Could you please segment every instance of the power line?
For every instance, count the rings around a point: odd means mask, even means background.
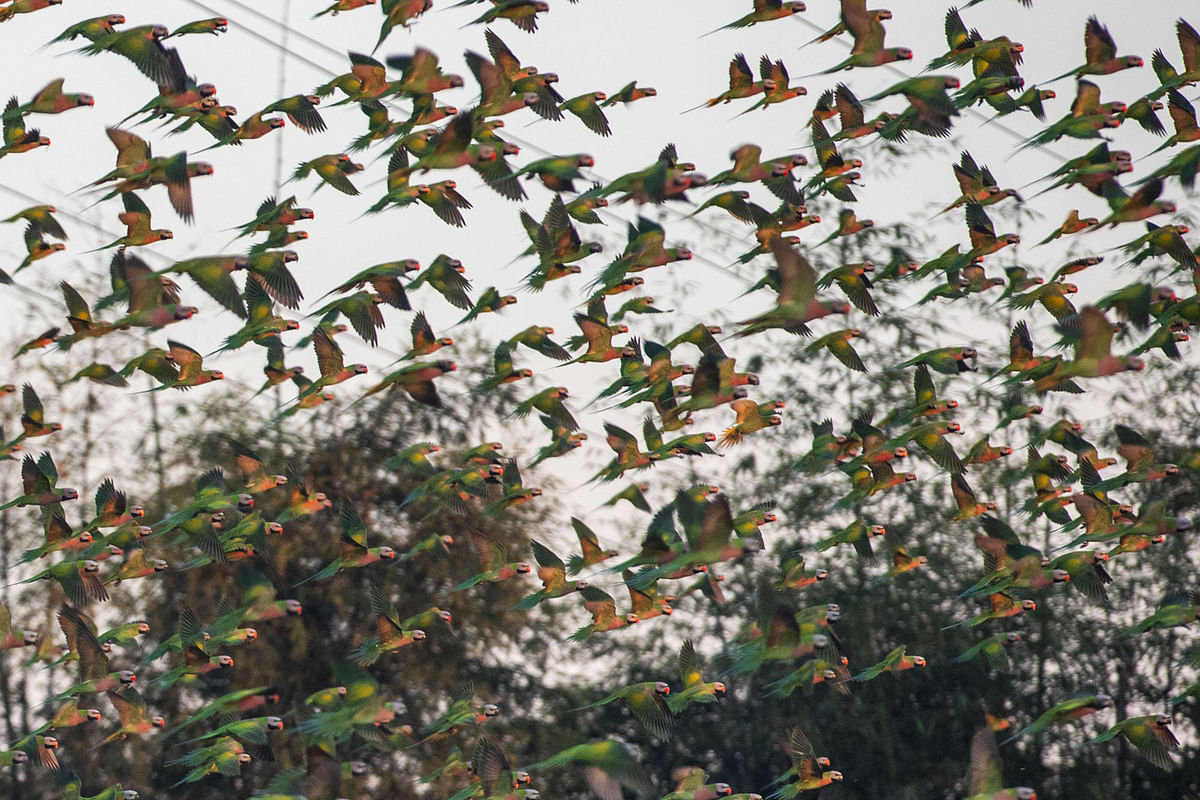
[[[252,15],[279,27],[283,31],[290,31],[292,35],[305,40],[315,46],[341,56],[342,54],[322,42],[306,35],[295,29],[280,22],[272,17],[267,16],[236,0],[226,0],[226,1]],[[283,48],[279,42],[274,39],[246,26],[239,26],[239,29],[254,38],[273,47],[280,49],[294,59],[324,73],[330,73],[330,70],[317,62],[291,50]],[[207,13],[218,15],[223,13],[198,0],[186,0],[192,5]]]
[[[291,0],[285,0],[283,15],[285,26],[283,32],[277,69],[278,73],[276,88],[276,95],[282,97],[284,93],[286,54],[288,50],[288,40],[292,30],[287,24],[290,16]],[[282,185],[283,153],[283,142],[282,137],[276,137],[275,186],[276,196],[280,193]]]

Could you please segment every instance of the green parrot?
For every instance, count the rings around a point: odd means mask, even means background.
[[[518,344],[522,345],[552,359],[563,361],[570,361],[570,355],[568,351],[550,338],[554,333],[554,329],[546,326],[531,325],[511,337],[506,341],[514,346]]]
[[[603,221],[596,212],[596,208],[605,208],[609,205],[605,195],[606,189],[602,183],[594,183],[590,189],[579,194],[573,199],[566,203],[568,214],[575,220],[584,224],[603,224]]]
[[[681,680],[683,687],[678,693],[674,693],[667,699],[668,707],[672,713],[678,714],[691,702],[713,702],[719,699],[717,695],[724,695],[727,691],[726,685],[719,681],[707,682],[703,680],[701,660],[689,638],[682,646],[679,655],[679,667]]]
[[[451,796],[448,800],[466,800],[477,797],[487,799],[494,798],[508,800],[536,800],[538,793],[531,789],[518,789],[521,785],[531,782],[528,772],[513,770],[500,748],[483,737],[477,741],[469,766],[463,765],[464,769],[475,776],[472,782]],[[454,765],[449,760],[433,777],[446,774],[446,769]]]
[[[1005,788],[1003,772],[995,737],[995,731],[1008,724],[1008,720],[998,719],[987,715],[988,724],[979,728],[972,738],[970,746],[970,764],[968,776],[968,800],[1037,800],[1037,793],[1029,787],[1017,787]]]
[[[1153,629],[1164,629],[1174,627],[1187,627],[1200,618],[1200,592],[1190,590],[1186,591],[1174,591],[1168,594],[1159,602],[1155,612],[1134,625],[1122,631],[1117,635],[1121,638],[1143,633]]]
[[[297,166],[289,180],[302,180],[314,173],[320,178],[323,184],[327,184],[345,194],[353,196],[359,194],[358,190],[349,179],[348,175],[361,171],[364,166],[355,163],[344,153],[324,155],[302,163]]]
[[[987,535],[976,534],[974,541],[976,546],[984,555],[984,567],[987,573],[980,581],[962,593],[959,597],[972,597],[1006,591],[1014,587],[1036,589],[1043,588],[1054,583],[1070,582],[1070,575],[1068,570],[1044,566],[1045,558],[1040,550],[1022,544],[1009,526],[999,519],[984,514],[979,518]]]
[[[1171,706],[1182,704],[1192,697],[1200,697],[1200,681],[1198,681],[1185,688],[1180,693],[1174,696],[1168,701]]]
[[[301,581],[297,585],[315,581],[327,580],[343,569],[360,567],[379,562],[395,560],[396,556],[395,550],[388,546],[367,547],[367,528],[352,503],[344,498],[339,505],[340,544],[341,555],[323,569]]]
[[[657,96],[657,90],[651,87],[638,86],[636,80],[628,83],[616,91],[608,94],[608,98],[600,104],[602,108],[613,106],[619,102],[627,105],[640,99]]]
[[[142,736],[156,728],[161,729],[165,726],[165,718],[155,715],[148,715],[145,701],[135,688],[130,687],[119,690],[109,690],[106,694],[118,715],[121,726],[102,741],[101,745],[124,739],[129,736]]]
[[[524,768],[529,773],[538,769],[577,766],[582,769],[583,774],[589,785],[600,797],[611,798],[621,793],[621,787],[628,788],[643,797],[648,796],[652,789],[649,779],[643,768],[623,743],[612,740],[607,740],[582,744],[567,748],[542,761]]]
[[[79,494],[74,488],[57,488],[58,472],[51,455],[47,450],[36,459],[29,453],[23,458],[21,471],[23,494],[0,506],[0,510],[31,505],[35,505],[52,507],[62,502],[77,499]]]
[[[464,277],[465,268],[459,260],[440,253],[428,267],[409,283],[406,289],[410,292],[423,285],[428,284],[454,306],[464,310],[472,309],[472,302],[467,294],[471,287],[471,281]]]
[[[356,732],[377,738],[380,733],[389,733],[387,726],[395,717],[396,707],[392,702],[384,700],[380,695],[381,687],[365,670],[348,662],[337,662],[334,667],[334,678],[348,689],[340,708],[317,714],[298,723],[296,727],[297,732],[336,742],[343,742]]]
[[[784,800],[791,800],[802,792],[815,790],[843,780],[843,774],[839,771],[827,769],[831,766],[830,758],[817,756],[815,749],[800,727],[796,726],[789,730],[787,747],[792,766],[774,782],[784,784],[769,797]]]
[[[253,761],[251,754],[246,751],[242,744],[232,737],[222,735],[213,744],[194,750],[187,755],[166,762],[167,766],[181,765],[192,768],[173,786],[199,781],[211,774],[219,774],[227,776],[240,776],[242,766]]]
[[[372,612],[376,617],[378,635],[365,638],[357,650],[353,653],[353,657],[358,665],[364,667],[376,662],[381,655],[388,652],[394,652],[405,646],[426,639],[427,633],[416,625],[426,623],[416,619],[400,620],[399,612],[383,590],[373,584],[370,588],[370,602]]]
[[[57,771],[61,768],[55,752],[59,747],[59,741],[57,737],[49,735],[28,734],[12,744],[12,749],[5,754],[7,761],[12,764],[21,763],[29,763],[30,757],[40,767]]]
[[[11,626],[11,614],[8,608],[0,603],[0,643],[0,650],[5,650],[24,647],[38,644],[41,638],[37,632],[32,630],[14,630]]]
[[[62,41],[70,41],[80,36],[94,42],[103,37],[115,32],[116,26],[125,24],[126,20],[122,14],[109,14],[103,16],[86,19],[72,25],[47,43],[47,45]]]
[[[82,780],[69,768],[60,771],[58,776],[61,786],[61,800],[137,800],[139,793],[131,789],[127,790],[119,783],[108,786],[96,795],[86,796],[82,794]]]
[[[566,387],[549,387],[516,404],[510,415],[519,418],[524,418],[528,416],[535,410],[547,415],[556,423],[572,431],[578,430],[579,426],[574,417],[563,402],[568,396],[568,391]]]
[[[890,18],[890,14],[885,15],[866,9],[866,0],[841,0],[841,24],[855,39],[850,56],[832,67],[822,70],[820,74],[827,74],[846,69],[875,67],[901,60],[912,60],[913,54],[910,49],[903,47],[884,48],[886,32],[881,20]]]
[[[457,367],[454,361],[445,359],[434,362],[417,362],[405,366],[386,375],[365,393],[364,398],[387,388],[402,388],[416,401],[434,408],[441,408],[442,404],[433,381],[446,373],[455,371]]]
[[[866,367],[858,354],[850,343],[851,339],[862,336],[863,332],[855,327],[831,332],[814,340],[804,351],[806,355],[812,355],[825,348],[849,369],[860,372],[868,372]]]
[[[97,548],[94,543],[94,538],[90,532],[85,530],[76,533],[66,521],[60,505],[56,503],[45,507],[43,514],[43,525],[45,536],[45,543],[41,546],[24,551],[17,563],[21,564],[42,558],[53,552],[65,551],[78,553],[80,557],[87,559],[104,552],[104,548]]]
[[[275,112],[284,113],[293,124],[306,133],[311,134],[322,132],[327,127],[316,107],[320,102],[320,97],[314,95],[294,95],[272,102],[256,114],[263,115]]]
[[[1071,75],[1078,77],[1085,75],[1107,75],[1127,68],[1143,67],[1144,61],[1140,56],[1116,56],[1117,47],[1114,40],[1107,28],[1093,15],[1088,18],[1084,33],[1086,63],[1070,70],[1054,78],[1049,83]]]
[[[312,707],[321,714],[339,708],[348,694],[348,688],[343,684],[319,690],[305,699],[304,704]]]
[[[1172,771],[1175,765],[1170,757],[1169,751],[1179,747],[1179,742],[1169,727],[1172,718],[1167,713],[1127,718],[1120,721],[1087,743],[1092,744],[1107,742],[1119,735],[1124,736],[1146,760],[1165,771]]]
[[[176,263],[159,273],[160,275],[171,274],[186,274],[202,289],[221,305],[242,319],[246,319],[246,309],[241,292],[233,280],[232,273],[240,269],[246,269],[248,262],[244,256],[222,256],[218,255],[190,258]]]
[[[761,99],[738,115],[746,114],[756,109],[767,109],[770,105],[781,103],[799,96],[803,96],[807,94],[806,88],[800,85],[791,85],[789,73],[783,61],[778,59],[773,61],[764,55],[760,58],[759,71],[763,88]]]
[[[543,584],[543,588],[523,598],[514,608],[521,609],[530,609],[545,600],[557,598],[588,587],[588,583],[584,581],[569,582],[566,577],[567,567],[560,557],[536,540],[531,540],[530,545],[538,566],[536,573]]]
[[[98,384],[123,388],[128,388],[128,381],[111,366],[94,362],[82,368],[63,383],[73,383],[86,378]]]
[[[501,295],[496,287],[490,286],[481,294],[479,298],[468,311],[455,325],[460,325],[473,320],[483,313],[497,312],[504,308],[517,302],[516,295]]]
[[[785,242],[783,237],[775,236],[769,242],[770,249],[776,260],[779,271],[779,291],[776,307],[759,316],[738,323],[745,326],[734,335],[740,337],[771,328],[780,328],[792,333],[806,334],[809,330],[807,322],[836,313],[849,314],[850,304],[839,300],[820,300],[816,297],[818,277],[808,260]]]
[[[427,457],[431,453],[438,452],[442,449],[438,445],[428,442],[419,442],[404,449],[390,457],[384,464],[385,470],[394,471],[405,469],[410,470],[420,477],[427,478],[436,473],[437,469]]]
[[[55,732],[63,729],[101,720],[102,716],[98,709],[81,709],[77,698],[71,698],[57,709],[53,717],[31,732],[35,735]]]
[[[31,113],[56,114],[82,106],[94,106],[94,100],[91,95],[84,93],[63,93],[64,79],[59,78],[51,82],[37,92],[28,103],[14,106],[10,103],[4,110],[5,122]]]
[[[491,0],[493,7],[468,24],[476,24],[487,23],[500,18],[507,19],[519,28],[527,33],[535,33],[537,29],[537,14],[549,12],[549,4],[543,0]],[[479,0],[464,0],[455,6],[478,2]]]
[[[240,511],[247,512],[254,506],[254,497],[246,492],[228,493],[224,492],[224,479],[223,470],[219,467],[214,467],[197,478],[195,485],[193,500],[155,524],[156,534],[160,535],[170,531],[195,517],[212,513],[235,505]]]
[[[298,321],[283,318],[275,313],[273,302],[262,280],[256,274],[247,279],[245,293],[246,304],[248,311],[246,321],[241,328],[225,338],[223,345],[217,352],[238,349],[252,342],[262,343],[266,346],[282,332],[299,329]]]
[[[566,574],[571,575],[576,575],[586,568],[600,563],[619,554],[616,550],[602,548],[596,534],[583,521],[576,517],[572,517],[571,522],[573,529],[580,544],[581,553],[571,555],[566,562]],[[650,512],[649,506],[647,502],[644,511]],[[638,489],[638,485],[634,483],[633,488]]]
[[[381,24],[379,36],[373,51],[377,50],[397,26],[411,28],[411,22],[432,8],[434,0],[381,0],[380,8],[384,18]]]
[[[284,723],[281,717],[270,715],[244,719],[235,717],[214,730],[200,736],[182,742],[179,744],[190,744],[228,735],[243,743],[254,744],[267,747],[269,733],[284,730]]]
[[[906,656],[906,645],[901,645],[890,652],[883,660],[855,675],[850,679],[856,681],[868,681],[880,675],[884,672],[896,672],[918,667],[926,667],[926,660],[920,656]]]
[[[622,616],[617,614],[615,602],[611,595],[593,585],[578,591],[584,602],[585,609],[592,614],[593,620],[590,624],[584,625],[568,637],[570,641],[584,641],[595,633],[604,633],[639,623],[639,616],[635,613],[631,612]]]
[[[207,703],[194,714],[167,731],[167,736],[172,735],[183,729],[207,720],[215,716],[233,713],[244,713],[259,708],[268,703],[279,703],[280,695],[276,690],[263,686],[232,691]]]
[[[183,660],[180,664],[156,677],[151,683],[166,689],[178,682],[189,684],[193,683],[197,676],[215,671],[230,669],[234,666],[233,658],[225,654],[214,654],[221,642],[210,640],[190,608],[184,607],[180,612],[179,633],[179,648],[182,652]]]
[[[160,85],[170,86],[176,84],[183,71],[182,63],[169,57],[168,52],[161,40],[168,36],[169,30],[163,25],[149,24],[111,32],[99,37],[78,51],[85,55],[93,55],[104,52],[111,52],[129,59],[142,73]]]
[[[559,104],[558,109],[573,114],[591,131],[603,137],[611,136],[611,130],[609,122],[599,104],[607,100],[607,95],[600,91],[589,92],[564,100]]]
[[[467,725],[478,727],[488,720],[499,715],[500,709],[496,704],[488,703],[477,705],[473,702],[474,686],[468,685],[463,688],[445,712],[422,729],[422,741],[436,738],[440,739]]]
[[[289,616],[300,616],[303,612],[302,604],[294,599],[275,600],[276,589],[269,579],[260,572],[250,567],[240,565],[236,574],[237,584],[243,591],[239,607],[214,623],[220,625],[228,617],[235,625],[241,622],[259,622]]]
[[[807,568],[806,561],[803,555],[797,553],[790,555],[785,555],[780,566],[780,575],[778,581],[774,584],[776,589],[790,588],[797,589],[809,586],[828,578],[829,574],[825,569],[819,569],[811,570]],[[882,526],[872,526],[872,528],[879,528],[882,532]],[[857,523],[852,523],[849,528],[855,527]]]
[[[1097,712],[1111,706],[1113,702],[1111,697],[1105,694],[1081,691],[1073,694],[1063,701],[1049,708],[1032,723],[1000,744],[1006,744],[1029,734],[1040,734],[1054,724],[1078,719]]]
[[[661,681],[654,681],[629,685],[616,690],[604,698],[571,710],[576,711],[602,706],[619,699],[623,700],[641,724],[659,738],[665,740],[671,737],[675,719],[674,713],[669,709],[666,698],[670,698],[671,690],[668,683]]]
[[[477,555],[482,572],[476,574],[449,590],[449,593],[465,590],[482,582],[496,582],[532,572],[532,567],[526,562],[507,562],[507,552],[504,546],[479,529],[472,529],[472,543]]]
[[[720,103],[728,103],[735,99],[748,98],[775,88],[775,81],[768,76],[761,80],[756,81],[749,63],[743,53],[738,53],[730,60],[729,71],[729,88],[724,92],[689,110],[693,110],[703,107],[710,108]]]
[[[803,12],[807,9],[804,2],[784,2],[780,0],[753,0],[753,10],[733,21],[716,29],[705,36],[715,33],[721,30],[745,28],[761,22],[767,22],[785,18],[794,14]]]
[[[228,19],[223,17],[212,17],[183,24],[164,37],[164,39],[191,34],[206,34],[217,35],[227,31],[229,24]]]
[[[375,264],[359,272],[326,294],[321,299],[335,293],[346,293],[354,289],[362,289],[369,283],[376,294],[380,295],[385,303],[401,310],[412,310],[404,286],[401,281],[408,273],[420,271],[420,264],[414,258]]]
[[[59,694],[48,703],[64,700],[86,693],[128,688],[136,684],[137,676],[132,670],[109,672],[108,656],[103,645],[97,637],[91,619],[80,611],[65,604],[59,608],[58,619],[71,651],[78,654],[79,672],[79,682]]]
[[[522,175],[537,175],[550,191],[559,192],[565,191],[575,193],[574,181],[585,179],[579,169],[594,166],[594,160],[591,155],[583,153],[563,156],[551,156],[530,162],[514,172],[509,180],[515,180]]]
[[[942,630],[965,626],[977,626],[990,620],[1016,616],[1028,611],[1034,611],[1037,607],[1036,602],[1031,599],[1023,599],[1019,603],[1010,595],[1004,592],[997,592],[988,596],[990,610],[974,616],[943,627]]]
[[[786,676],[768,685],[772,696],[781,698],[790,696],[796,689],[802,687],[809,690],[818,683],[828,683],[841,694],[846,695],[850,694],[847,682],[850,678],[847,659],[843,656],[840,661],[832,662],[819,658],[807,660]]]
[[[1108,555],[1097,550],[1070,551],[1051,559],[1048,567],[1055,570],[1065,570],[1070,577],[1070,584],[1094,602],[1101,605],[1107,605],[1108,598],[1105,586],[1113,580],[1104,565],[1109,559]]]
[[[379,306],[385,301],[382,294],[364,291],[360,291],[344,295],[309,314],[309,316],[319,316],[332,322],[340,315],[344,315],[356,332],[365,341],[373,346],[378,345],[378,331],[385,326],[385,321]]]
[[[1012,671],[1010,659],[1005,647],[1020,641],[1021,637],[1018,632],[1010,632],[1002,634],[997,634],[980,641],[963,653],[951,660],[957,663],[964,663],[972,661],[980,654],[984,656],[990,669],[1008,673]]]

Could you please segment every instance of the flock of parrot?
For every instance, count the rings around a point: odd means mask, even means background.
[[[843,81],[818,95],[810,111],[783,58],[731,56],[727,86],[693,111],[727,105],[803,127],[810,150],[767,157],[757,144],[738,145],[727,168],[702,173],[669,143],[650,164],[599,182],[589,153],[527,158],[505,137],[504,116],[528,114],[559,123],[573,117],[599,138],[618,133],[609,113],[659,95],[639,82],[564,98],[557,74],[525,65],[500,34],[533,33],[551,5],[539,0],[465,0],[488,26],[464,54],[470,77],[447,73],[429,48],[383,58],[351,51],[347,72],[244,116],[186,70],[179,48],[219,46],[228,18],[203,19],[173,30],[108,14],[71,24],[48,45],[83,57],[122,58],[158,88],[142,109],[105,127],[116,165],[87,184],[125,228],[110,248],[110,292],[89,299],[67,279],[59,283],[66,321],[21,344],[2,394],[20,394],[21,416],[0,438],[0,457],[20,464],[21,490],[0,507],[39,519],[44,537],[20,557],[8,580],[49,585],[61,631],[21,629],[22,607],[0,610],[4,657],[77,668],[78,681],[38,707],[45,720],[0,751],[0,763],[59,771],[62,799],[135,800],[136,789],[85,783],[71,770],[72,726],[104,726],[110,740],[170,736],[176,758],[161,766],[182,783],[225,780],[288,736],[302,737],[307,760],[253,795],[272,800],[350,798],[359,776],[339,755],[352,740],[402,748],[456,735],[463,748],[426,781],[458,775],[455,798],[535,798],[538,773],[577,768],[603,800],[654,788],[628,744],[614,739],[572,747],[519,770],[478,728],[502,711],[469,686],[438,720],[406,720],[369,672],[379,658],[449,632],[454,608],[485,582],[531,581],[520,610],[552,602],[580,608],[576,642],[669,615],[688,594],[725,603],[719,567],[767,550],[787,551],[779,572],[754,591],[752,618],[724,648],[733,668],[715,677],[690,639],[681,646],[678,676],[649,676],[584,708],[622,701],[648,735],[664,740],[687,721],[688,706],[732,694],[726,680],[777,660],[795,668],[771,690],[852,692],[856,683],[938,666],[898,644],[873,665],[851,664],[835,633],[842,611],[834,603],[804,607],[803,588],[837,576],[809,563],[847,544],[884,583],[931,564],[871,514],[872,501],[919,478],[899,463],[930,462],[921,479],[949,485],[946,536],[970,534],[983,562],[978,582],[962,589],[959,627],[979,629],[977,644],[957,657],[1005,673],[1022,637],[1012,625],[1071,590],[1101,606],[1122,566],[1169,538],[1194,536],[1193,522],[1154,498],[1133,509],[1121,494],[1200,469],[1200,451],[1183,464],[1166,464],[1139,430],[1117,423],[1117,457],[1105,456],[1079,424],[1062,419],[1019,451],[991,441],[1044,410],[1025,398],[1086,393],[1096,381],[1181,357],[1200,314],[1200,263],[1166,190],[1192,191],[1200,164],[1200,125],[1185,92],[1200,79],[1200,34],[1183,18],[1175,26],[1180,54],[1154,51],[1143,97],[1100,102],[1105,75],[1143,67],[1143,57],[1123,54],[1099,18],[1086,20],[1083,63],[1053,81],[1025,86],[1021,43],[969,28],[971,1],[945,14],[946,49],[918,73],[862,99]],[[72,422],[47,421],[41,381],[16,377],[31,360],[121,331],[137,333],[147,349],[124,363],[92,362],[71,376],[120,393],[140,371],[160,390],[196,388],[225,378],[212,364],[228,351],[250,349],[264,358],[262,391],[291,383],[297,395],[279,411],[279,424],[333,400],[335,386],[359,399],[387,390],[441,410],[455,339],[434,329],[425,310],[447,303],[496,345],[474,392],[513,392],[507,419],[537,418],[543,431],[522,465],[499,441],[444,454],[435,441],[414,442],[383,465],[417,485],[404,504],[445,520],[445,532],[414,542],[370,528],[369,498],[329,497],[302,475],[266,464],[244,442],[227,442],[237,475],[202,467],[191,501],[154,520],[108,477],[95,487],[63,487],[54,457]],[[386,193],[361,209],[399,226],[424,224],[422,205],[452,229],[469,226],[468,180],[516,204],[527,239],[521,290],[536,294],[557,280],[576,289],[575,336],[536,323],[498,336],[499,314],[521,297],[472,283],[469,267],[445,252],[423,263],[406,255],[347,276],[300,321],[289,316],[306,299],[292,267],[315,212],[294,195],[266,197],[237,233],[242,246],[153,269],[141,253],[174,233],[154,226],[146,200],[161,191],[184,224],[204,214],[191,182],[221,179],[196,150],[164,155],[145,123],[207,134],[207,149],[262,146],[256,138],[324,132],[326,115],[358,115],[366,130],[342,151],[315,156],[293,169],[295,189],[359,195],[357,152],[386,161]],[[947,215],[963,215],[967,236],[926,261],[848,262],[820,274],[809,259],[815,249],[856,242],[875,226],[853,210],[872,164],[847,152],[879,137],[898,148],[918,136],[946,138],[969,109],[1044,122],[1055,110],[1052,82],[1075,79],[1071,107],[1021,145],[1087,148],[1044,178],[1042,191],[1105,204],[1103,216],[1072,210],[1041,244],[1071,236],[1088,255],[1042,268],[991,265],[1022,237],[997,231],[991,215],[1025,201],[967,149],[943,174]],[[323,519],[332,539],[324,563],[305,583],[441,554],[472,565],[426,609],[404,619],[382,578],[362,602],[371,619],[338,684],[304,699],[298,721],[271,713],[280,698],[262,686],[211,696],[204,674],[236,671],[235,660],[280,635],[277,623],[305,610],[267,575],[272,541],[301,516]],[[589,442],[576,416],[589,402],[565,384],[535,388],[534,374],[557,364],[586,364],[603,389],[593,401],[643,417],[640,432],[604,419],[604,441],[614,454],[591,481],[620,485],[605,505],[648,516],[640,546],[619,553],[580,516],[569,519],[581,552],[565,557],[536,539],[516,557],[469,521],[545,500],[528,478]],[[729,327],[698,323],[660,342],[634,332],[639,318],[663,316],[646,282],[693,256],[650,211],[668,204],[702,220],[728,216],[752,229],[740,263],[754,270],[762,311]],[[770,544],[762,528],[778,521],[771,501],[734,499],[710,483],[666,489],[667,502],[652,502],[651,469],[673,459],[707,463],[781,427],[812,444],[793,466],[797,474],[845,487],[827,513],[853,520],[816,538],[791,529]],[[735,345],[748,336],[802,346],[804,358],[853,372],[904,370],[912,379],[910,400],[836,425],[825,409],[795,409],[810,424],[800,434],[785,413],[787,398],[758,397],[759,375],[736,367]],[[1006,353],[958,343],[870,364],[854,348],[887,297],[938,310],[978,294],[1018,314]],[[194,569],[237,588],[220,617],[203,619],[184,606],[176,631],[153,631],[137,620],[102,631],[96,621],[110,595]],[[803,54],[820,75],[916,61],[913,49],[884,45],[891,11],[842,0],[836,23],[812,42],[853,41],[843,61],[816,46]],[[54,158],[50,140],[31,124],[43,115],[105,113],[61,77],[4,105],[1,158]],[[26,258],[0,278],[11,290],[67,256],[68,231],[55,207],[40,203],[0,219],[23,229]],[[841,773],[798,726],[785,733],[791,766],[772,787],[739,787],[744,798],[792,797],[855,777]],[[1105,260],[1087,249],[1088,231],[1123,225],[1136,280],[1076,306],[1076,274]],[[1013,709],[995,709],[971,745],[970,798],[1033,800],[1036,789],[1005,782],[996,737]],[[1095,745],[1122,736],[1157,769],[1171,770],[1179,744],[1166,711],[1111,721]],[[378,378],[346,359],[337,338],[350,330],[372,347],[401,312],[408,315],[412,346]],[[1121,636],[1185,635],[1200,615],[1200,586],[1170,589],[1156,609]],[[1024,461],[1024,505],[1005,509],[975,494],[967,478],[1003,458]],[[1087,686],[1037,715],[1009,742],[1110,708],[1103,686]],[[975,373],[1012,397],[990,431],[938,390],[964,388]],[[1169,161],[1133,181],[1134,160],[1105,134],[1129,122],[1162,139]],[[756,0],[726,27],[747,43],[754,27],[806,12],[805,3]],[[433,0],[384,0],[377,49],[432,8]],[[733,795],[734,787],[683,768],[668,799],[706,800]],[[586,237],[611,206],[634,204],[619,253]],[[177,721],[154,715],[154,696],[178,684],[197,694],[199,712]],[[62,0],[13,0],[0,6],[0,34],[12,38],[22,15],[59,5]],[[219,320],[227,336],[212,354],[185,344],[198,319]],[[821,241],[799,232],[822,221],[807,205],[839,208],[836,227]],[[440,102],[437,94],[475,84],[479,100],[464,110]],[[328,19],[375,4],[375,0],[339,0],[317,12]],[[1026,543],[1042,518],[1055,529],[1052,551]],[[525,189],[539,183],[549,192],[544,212]],[[1200,681],[1169,702],[1200,701]],[[1060,337],[1035,347],[1031,326]],[[317,375],[294,361],[311,347]]]

